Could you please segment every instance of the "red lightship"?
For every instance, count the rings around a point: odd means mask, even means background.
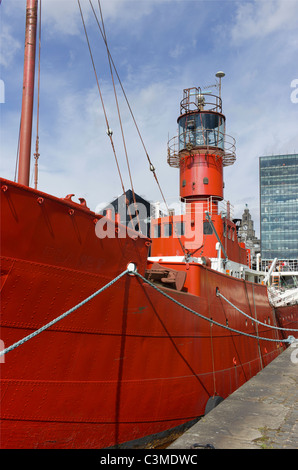
[[[29,187],[29,178],[37,0],[27,0],[27,19],[19,174],[18,184],[1,178],[1,338],[6,349],[71,309],[102,288],[100,293],[38,335],[6,353],[1,364],[1,448],[104,448],[123,445],[129,447],[144,446],[152,437],[191,423],[247,381],[278,356],[287,344],[285,331],[274,327],[297,328],[297,304],[287,307],[287,317],[280,306],[278,318],[268,299],[267,287],[250,267],[249,251],[238,242],[236,226],[231,217],[229,203],[223,208],[223,167],[235,161],[234,141],[226,136],[221,97],[204,92],[199,88],[185,89],[180,109],[178,139],[170,142],[168,156],[169,165],[180,169],[180,196],[185,207],[184,214],[172,214],[151,220],[152,238],[148,238],[107,217],[91,212],[83,199],[80,204],[72,201],[71,196],[62,199]],[[104,224],[113,235],[102,239],[97,234],[98,224]]]

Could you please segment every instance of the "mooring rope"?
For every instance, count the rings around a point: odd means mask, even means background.
[[[45,325],[31,334],[27,336],[5,349],[0,352],[0,357],[12,350],[23,344],[47,329],[73,312],[91,300],[99,294],[108,288],[126,274],[131,271],[127,269],[107,284],[91,295],[69,310]]]
[[[279,342],[292,343],[296,341],[296,338],[293,336],[288,336],[288,338],[283,340],[281,339],[274,339],[262,337],[243,332],[232,328],[226,325],[224,325],[200,314],[194,310],[184,305],[175,299],[164,292],[155,285],[149,281],[139,273],[136,270],[132,273],[137,276],[167,298],[172,301],[179,306],[188,311],[205,320],[218,326],[233,332],[246,336],[257,339],[274,342]]]
[[[160,289],[135,270],[128,268],[104,286],[82,301],[72,308],[34,332],[15,343],[7,348],[0,351],[0,357],[11,351],[39,334],[52,326],[91,300],[105,290],[111,286],[126,274],[134,275],[138,277],[168,299],[182,308],[192,313],[200,318],[218,326],[233,332],[249,337],[260,340],[275,342],[293,343],[298,340],[293,336],[290,336],[286,339],[274,339],[262,337],[243,332],[222,324],[199,313],[175,299]],[[253,318],[245,314],[236,307],[234,307],[249,318],[253,320]],[[259,322],[269,328],[269,325]],[[283,328],[274,327],[281,330]],[[289,329],[289,331],[296,331],[298,330],[293,330]]]
[[[298,329],[278,327],[264,323],[250,316],[241,310],[230,301],[217,290],[217,291],[216,295],[222,298],[230,305],[240,313],[242,314],[251,320],[255,322],[265,326],[269,328],[286,331],[290,331],[297,332],[298,330]]]

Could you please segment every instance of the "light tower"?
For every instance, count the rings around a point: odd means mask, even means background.
[[[245,247],[238,244],[237,233],[237,228],[232,218],[232,208],[229,202],[223,202],[223,167],[233,164],[236,160],[235,151],[235,139],[226,134],[226,118],[222,112],[221,81],[225,74],[221,71],[216,73],[217,81],[215,86],[218,91],[217,95],[199,87],[185,89],[180,106],[180,115],[178,119],[178,134],[168,142],[168,153],[167,160],[170,167],[179,168],[180,177],[179,192],[181,201],[186,204],[180,214],[173,214],[169,217],[156,219],[151,221],[152,235],[151,257],[161,260],[168,256],[173,261],[183,254],[185,261],[200,262],[216,265],[216,269],[226,271],[229,261],[243,265],[247,265],[247,253]]]
[[[217,202],[223,199],[223,167],[235,163],[235,140],[231,137],[226,135],[225,124],[226,119],[222,112],[221,87],[221,78],[225,76],[224,72],[217,72],[216,77],[220,78],[218,84],[219,92],[219,97],[198,87],[185,89],[183,98],[180,104],[180,115],[178,119],[178,135],[169,141],[168,148],[168,161],[169,165],[180,169],[180,197],[188,203],[197,202],[201,204],[208,200],[217,206]]]

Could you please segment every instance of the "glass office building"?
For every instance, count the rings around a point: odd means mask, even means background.
[[[297,270],[298,266],[298,154],[290,154],[288,155],[262,156],[259,160],[260,190],[260,206],[261,248],[262,268],[276,257],[280,260],[284,261],[293,269]]]

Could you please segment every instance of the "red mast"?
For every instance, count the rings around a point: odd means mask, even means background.
[[[25,40],[24,61],[23,84],[22,107],[20,137],[19,169],[18,174],[18,183],[29,186],[30,170],[30,160],[31,148],[32,128],[34,89],[35,61],[36,41],[37,18],[38,0],[27,0],[26,13],[26,25]]]

